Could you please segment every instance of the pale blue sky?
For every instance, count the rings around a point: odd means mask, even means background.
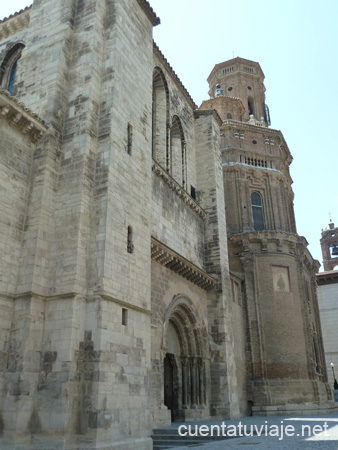
[[[148,0],[161,20],[161,24],[154,28],[154,38],[163,53],[197,104],[208,98],[208,87],[206,79],[215,64],[238,56],[259,62],[265,75],[266,101],[270,109],[272,127],[282,131],[294,158],[291,168],[295,198],[295,210],[298,233],[306,237],[313,257],[322,262],[319,240],[322,228],[327,226],[329,219],[328,213],[332,212],[332,219],[338,226],[338,148],[336,139],[338,96],[337,92],[338,78],[338,36],[337,32],[338,0],[324,0],[320,2],[312,0],[235,0]],[[0,6],[0,19],[31,3],[24,0],[13,0]]]

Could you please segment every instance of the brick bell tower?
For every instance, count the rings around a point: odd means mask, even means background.
[[[338,227],[335,227],[334,223],[330,219],[329,228],[322,231],[322,236],[320,241],[322,250],[324,271],[328,271],[335,270],[338,265]]]
[[[242,280],[247,331],[247,401],[252,407],[253,414],[261,415],[305,409],[303,403],[310,403],[312,409],[328,410],[334,405],[330,402],[332,395],[328,387],[315,284],[315,274],[318,270],[318,262],[313,260],[308,250],[306,239],[297,234],[294,216],[292,182],[289,170],[292,157],[282,133],[269,127],[270,123],[269,111],[265,104],[264,73],[258,63],[240,57],[215,65],[208,79],[210,99],[202,103],[201,109],[216,109],[222,120],[221,133],[221,144],[225,203],[227,210],[227,226],[230,270]]]

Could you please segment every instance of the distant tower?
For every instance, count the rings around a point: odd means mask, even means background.
[[[318,266],[309,253],[306,239],[297,234],[294,216],[292,182],[289,170],[292,157],[281,131],[268,128],[269,122],[265,100],[264,74],[258,63],[241,58],[235,58],[215,66],[208,79],[210,99],[202,103],[200,109],[216,109],[222,121],[221,130],[221,145],[230,270],[242,281],[248,329],[247,340],[247,400],[254,414],[276,414],[282,404],[284,413],[298,408],[297,404],[307,402],[315,404],[327,401],[331,396],[327,384],[322,382],[327,380],[316,292],[315,277]],[[287,404],[296,404],[288,411]]]
[[[335,227],[333,222],[331,220],[329,224],[329,229],[322,230],[322,237],[320,241],[321,245],[322,252],[323,258],[324,271],[330,271],[335,269],[338,265],[338,227]]]

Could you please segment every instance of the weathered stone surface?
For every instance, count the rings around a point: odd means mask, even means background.
[[[16,95],[0,92],[0,226],[0,341],[1,443],[35,450],[52,448],[151,449],[151,430],[174,420],[197,420],[235,418],[251,411],[267,411],[270,406],[321,401],[331,397],[327,389],[313,280],[315,265],[306,249],[306,242],[296,234],[291,183],[288,166],[292,159],[281,132],[266,127],[263,76],[258,63],[242,60],[223,63],[213,70],[209,87],[213,93],[217,70],[224,70],[223,89],[230,78],[239,100],[221,97],[204,102],[199,110],[152,39],[152,26],[159,22],[146,0],[69,1],[35,0],[32,7],[0,24],[1,87]],[[265,230],[255,231],[251,211],[250,192],[261,191],[266,215]],[[250,70],[227,72],[227,68],[244,66],[257,72],[252,80]],[[250,78],[255,93],[246,98]],[[260,113],[258,117],[250,117],[249,107]]]

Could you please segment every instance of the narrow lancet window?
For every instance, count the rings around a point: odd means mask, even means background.
[[[131,124],[129,123],[128,122],[127,133],[127,152],[130,156],[131,154],[132,148],[133,132],[133,128]]]
[[[133,231],[131,226],[128,226],[127,237],[127,249],[128,253],[133,253],[134,248],[133,239]]]
[[[253,101],[250,97],[248,100],[248,109],[249,115],[254,115]]]
[[[122,308],[122,325],[127,326],[128,324],[128,310],[126,308]]]
[[[262,197],[260,193],[255,191],[256,192],[252,192],[251,197],[252,214],[254,230],[259,231],[265,230],[264,211]]]
[[[8,85],[8,90],[11,96],[13,96],[14,92],[14,86],[16,73],[17,67],[18,58],[14,63],[12,66],[10,73]]]

